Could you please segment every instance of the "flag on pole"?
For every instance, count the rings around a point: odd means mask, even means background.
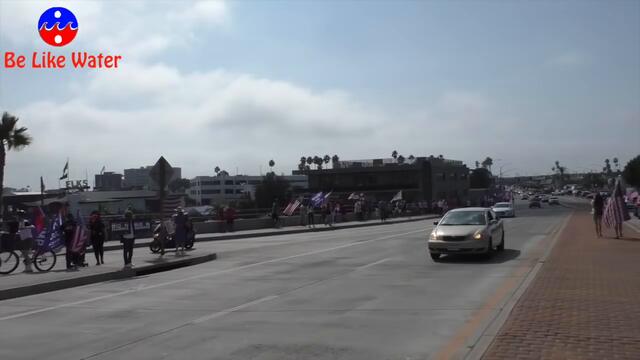
[[[631,219],[630,218],[625,203],[624,203],[622,187],[619,179],[617,179],[614,186],[614,189],[611,196],[608,201],[606,206],[604,210],[604,222],[606,226],[610,228],[617,224],[620,224]]]
[[[38,235],[36,240],[39,246],[40,246],[44,249],[48,249],[58,253],[64,246],[64,242],[61,235],[61,229],[62,220],[61,213],[58,213],[57,219],[53,219],[49,224],[45,230],[44,230]]]
[[[301,203],[299,199],[296,199],[296,200],[289,204],[283,213],[288,216],[292,216],[297,208],[301,205]]]
[[[398,201],[403,199],[402,194],[402,190],[398,192],[391,200],[391,202]]]
[[[34,238],[36,238],[45,228],[45,217],[44,213],[40,207],[35,207],[34,210],[32,222],[33,226],[34,224],[36,234],[34,234]]]
[[[76,227],[72,241],[71,251],[80,254],[84,252],[85,247],[88,237],[88,233],[82,217],[81,216],[79,210],[77,212],[77,222]]]
[[[326,203],[327,202],[329,198],[332,193],[332,191],[328,192],[330,193],[325,194],[323,199],[323,203]]]
[[[43,181],[43,177],[41,175],[40,180],[40,189],[42,195],[45,191],[45,185]]]
[[[324,200],[323,192],[319,192],[312,197],[310,201],[312,206],[317,207],[321,206]]]
[[[348,198],[348,200],[359,200],[359,196],[354,192],[355,193],[350,194]]]
[[[105,172],[106,168],[106,166],[103,166],[103,167],[100,172],[101,175]]]
[[[67,179],[69,175],[69,161],[67,160],[63,169],[63,173],[59,180]]]

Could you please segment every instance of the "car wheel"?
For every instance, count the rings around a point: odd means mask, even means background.
[[[430,255],[432,259],[432,260],[437,261],[440,259],[441,254],[437,253],[430,253]]]
[[[503,230],[501,238],[501,242],[496,248],[498,252],[500,252],[504,251],[505,247],[504,230]]]

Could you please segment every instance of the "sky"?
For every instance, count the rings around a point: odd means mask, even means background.
[[[268,171],[268,160],[274,159],[276,173],[291,173],[301,156],[336,155],[345,160],[389,157],[394,149],[406,157],[436,155],[464,161],[469,167],[489,156],[494,159],[494,172],[501,168],[504,176],[548,174],[557,159],[570,172],[602,169],[604,159],[617,157],[622,165],[640,153],[640,0],[522,1],[486,0],[470,1],[325,1],[48,1],[0,0],[0,55],[8,51],[29,55],[44,51],[69,57],[76,51],[123,56],[118,69],[0,69],[0,110],[16,115],[34,138],[33,144],[22,151],[8,153],[4,186],[36,188],[42,175],[48,188],[55,188],[68,157],[71,179],[90,179],[103,168],[122,173],[123,169],[153,164],[161,154],[173,165],[181,167],[184,178],[212,174],[216,165],[230,173],[255,174]],[[51,6],[64,6],[76,15],[80,30],[72,43],[60,49],[42,42],[36,29],[40,15]]]

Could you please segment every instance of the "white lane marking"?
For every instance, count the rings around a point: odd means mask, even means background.
[[[625,224],[635,230],[635,231],[640,233],[640,228],[637,227],[631,223],[627,222],[624,222],[624,224]]]
[[[377,265],[387,261],[391,259],[389,258],[385,258],[371,263],[358,267],[357,270],[361,270]]]
[[[195,319],[190,323],[197,324],[202,323],[228,314],[256,304],[264,302],[269,301],[278,297],[277,295],[273,295],[265,297],[243,304],[239,305],[235,307],[224,310],[217,312]]]
[[[425,232],[425,238],[427,233],[427,229],[421,229],[413,231],[352,243],[342,245],[329,248],[316,250],[290,256],[273,259],[260,262],[208,273],[201,274],[157,284],[147,286],[123,291],[83,300],[67,303],[57,305],[7,316],[0,318],[1,321],[14,319],[63,308],[92,302],[145,290],[157,288],[191,280],[212,276],[229,273],[240,270],[244,270],[262,265],[274,263],[301,257],[323,253],[364,244],[421,232]]]

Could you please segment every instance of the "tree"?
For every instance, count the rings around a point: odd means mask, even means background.
[[[332,160],[333,163],[335,163],[339,162],[339,156],[337,155],[333,155]]]
[[[610,162],[609,158],[605,159],[605,166],[603,169],[603,173],[604,171],[605,175],[610,176],[612,175],[612,170]]]
[[[217,165],[214,169],[214,171],[216,174],[217,176],[221,170]]]
[[[437,156],[439,157],[438,158],[442,160],[443,158],[444,160],[444,156],[441,154]]]
[[[484,161],[481,163],[482,167],[489,170],[489,172],[491,172],[491,168],[493,164],[493,161],[491,157],[486,157]]]
[[[491,174],[487,168],[483,167],[481,168],[477,168],[471,171],[470,178],[469,177],[470,184],[470,188],[477,189],[485,189],[490,187],[491,185],[492,178]]]
[[[171,192],[177,192],[180,190],[185,190],[189,188],[191,184],[189,179],[183,178],[179,179],[176,179],[170,183],[169,183],[168,187]]]
[[[324,163],[327,164],[331,161],[331,157],[329,155],[325,155],[323,158]]]
[[[412,162],[413,163],[415,159],[415,156],[411,154],[410,156],[409,154],[408,160]]]
[[[273,171],[273,166],[275,166],[275,164],[274,160],[270,160],[268,164],[271,170],[272,173]]]
[[[225,170],[221,170],[217,175],[219,176],[228,177],[229,175],[229,173]]]
[[[299,164],[298,165],[298,170],[300,171],[304,171],[305,169],[305,163],[301,163]]]
[[[255,195],[255,200],[257,208],[270,208],[273,202],[276,198],[282,201],[286,200],[288,197],[288,192],[290,185],[285,179],[272,173],[265,175],[262,182],[256,186]]]
[[[479,161],[476,160],[475,163],[475,167],[476,169],[480,167],[480,165]]]
[[[628,184],[640,189],[640,155],[639,155],[629,161],[625,166],[623,170],[622,175],[624,179]]]
[[[619,165],[619,161],[617,157],[615,157],[614,156],[613,161],[616,171],[616,173],[620,173]]]
[[[394,150],[391,155],[393,159],[397,159],[398,155],[398,152],[395,150]]]
[[[308,158],[307,156],[306,162],[309,166],[310,165],[314,164],[314,158],[310,156]]]
[[[400,155],[397,158],[397,159],[398,164],[402,164],[406,161],[405,160],[404,156]]]
[[[17,117],[6,112],[3,112],[0,127],[0,219],[3,213],[2,190],[4,187],[4,173],[6,162],[6,157],[7,151],[14,150],[19,151],[31,144],[32,140],[31,136],[27,132],[27,127],[17,127],[17,123],[19,120]]]
[[[323,158],[322,158],[318,156],[314,156],[313,160],[313,164],[315,164],[317,170],[321,170],[323,166]]]

